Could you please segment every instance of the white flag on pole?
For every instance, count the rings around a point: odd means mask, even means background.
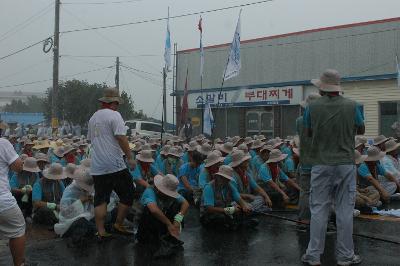
[[[206,134],[210,136],[212,135],[212,131],[214,122],[214,120],[211,108],[210,103],[207,102],[205,105],[204,112],[204,117],[203,130],[204,134]]]
[[[240,20],[241,18],[241,10],[240,11],[235,32],[232,43],[231,43],[229,55],[228,62],[225,69],[223,79],[227,80],[236,76],[239,74],[241,67],[240,46],[241,24]]]
[[[170,35],[169,18],[169,7],[168,9],[168,13],[167,26],[167,30],[165,42],[165,48],[164,57],[166,70],[167,72],[171,70],[171,40]]]
[[[396,61],[397,77],[398,86],[400,89],[400,64],[397,54],[396,57]]]

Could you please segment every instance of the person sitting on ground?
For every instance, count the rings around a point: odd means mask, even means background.
[[[190,141],[188,145],[186,147],[187,150],[182,157],[182,159],[184,163],[188,163],[189,162],[192,155],[195,150],[196,152],[198,144],[197,141]]]
[[[188,212],[189,204],[177,191],[177,189],[179,182],[175,176],[169,174],[165,176],[157,175],[154,178],[154,185],[146,188],[141,198],[141,203],[144,209],[138,225],[137,240],[142,244],[150,244],[158,246],[163,240],[171,242],[175,241],[179,238],[185,214]],[[180,245],[184,244],[179,241]]]
[[[76,155],[79,162],[87,158],[87,149],[88,145],[86,141],[80,140],[82,141],[78,141],[77,144],[78,146],[77,155]]]
[[[36,181],[40,178],[38,173],[40,172],[36,159],[32,157],[28,157],[23,164],[23,171],[14,175],[13,176],[10,181],[11,192],[16,199],[19,206],[25,218],[31,218],[33,206],[32,203],[32,189]]]
[[[33,157],[34,153],[33,155],[33,149],[32,149],[35,144],[29,139],[28,139],[24,142],[24,146],[21,152],[22,154],[26,154],[30,157]]]
[[[253,173],[258,173],[259,169],[264,162],[261,157],[261,150],[265,143],[260,140],[255,140],[252,145],[251,148],[251,149],[254,153],[254,157],[253,155],[250,162],[250,168]]]
[[[200,198],[197,198],[202,194],[199,194],[199,187],[198,182],[200,171],[200,166],[203,162],[203,155],[198,152],[199,151],[194,151],[191,157],[190,162],[182,165],[179,171],[179,177],[178,175],[179,180],[178,193],[180,194],[187,200],[191,203],[196,204],[199,202]]]
[[[292,149],[290,149],[290,153],[283,152],[281,153],[286,154],[288,155],[285,160],[284,159],[281,163],[281,168],[287,176],[291,179],[295,179],[296,177],[296,168],[294,160],[292,155],[290,154],[293,154]]]
[[[384,158],[380,161],[382,165],[386,172],[387,172],[394,176],[397,180],[398,181],[400,181],[400,163],[398,159],[398,150],[400,147],[400,143],[398,143],[394,140],[390,140],[385,143],[385,148],[386,154]]]
[[[171,174],[176,176],[180,173],[179,172],[180,167],[184,164],[182,160],[180,159],[181,155],[177,147],[171,147],[169,150],[167,155],[167,159],[163,161],[162,167],[158,170],[165,175],[167,174]]]
[[[153,165],[154,161],[152,157],[152,152],[149,150],[143,150],[136,156],[137,164],[135,168],[131,174],[133,178],[133,180],[137,186],[136,190],[135,191],[136,198],[138,198],[147,187],[153,184],[153,178],[158,172]]]
[[[247,202],[241,198],[240,194],[235,185],[233,184],[234,180],[233,176],[234,172],[230,166],[222,165],[214,176],[213,180],[206,184],[203,191],[200,218],[201,224],[206,227],[219,229],[220,227],[233,230],[235,229],[252,213],[251,208]]]
[[[166,160],[168,157],[168,153],[169,149],[173,146],[168,145],[164,145],[160,151],[159,155],[157,156],[155,162],[155,167],[156,165],[157,169],[161,169],[163,168],[164,160]]]
[[[67,163],[75,164],[79,165],[79,162],[76,156],[76,154],[77,148],[72,145],[67,145],[66,147],[65,145],[64,157]]]
[[[366,146],[368,142],[367,138],[361,135],[360,136],[356,136],[355,141],[355,149],[359,151],[362,155],[366,155],[367,153],[367,148]]]
[[[387,202],[390,200],[390,196],[394,194],[400,185],[396,179],[390,173],[386,172],[380,163],[380,160],[385,156],[385,152],[380,151],[376,146],[371,146],[367,151],[367,157],[365,160],[365,162],[360,164],[357,171],[360,177],[359,181],[359,185],[361,189],[373,186],[380,194],[382,201]]]
[[[283,153],[278,149],[274,149],[270,152],[269,159],[260,167],[259,176],[260,179],[263,183],[263,187],[266,192],[271,196],[273,205],[279,208],[282,208],[289,202],[290,198],[288,195],[290,188],[295,191],[300,191],[299,187],[293,180],[289,179],[287,175],[282,171],[279,165],[288,155]]]
[[[48,154],[49,148],[50,148],[50,144],[49,144],[48,140],[37,140],[35,144],[32,149],[34,150],[35,156],[37,153],[41,153]]]
[[[390,139],[384,136],[384,135],[380,135],[376,137],[373,140],[373,146],[377,147],[379,150],[384,152],[385,150],[385,143],[390,140]]]
[[[244,143],[247,147],[251,156],[252,156],[252,158],[257,155],[255,151],[252,150],[252,146],[254,142],[255,141],[251,138],[253,137],[248,137],[244,138],[244,140],[243,145]]]
[[[42,177],[42,172],[47,168],[50,163],[50,162],[47,155],[43,153],[38,153],[35,155],[36,161],[37,159],[37,164],[40,170],[39,175],[41,179]]]
[[[378,191],[373,186],[363,187],[365,188],[360,187],[360,175],[357,175],[357,188],[356,195],[355,208],[359,210],[361,213],[365,213],[368,214],[372,213],[372,207],[378,207],[383,204],[380,200],[380,195]],[[357,168],[364,162],[367,157],[367,155],[363,155],[357,150],[355,150],[355,161]]]
[[[218,171],[224,160],[225,159],[219,151],[214,150],[206,158],[204,167],[201,171],[199,177],[199,186],[203,191],[206,184],[213,180],[215,175]]]
[[[69,186],[72,182],[73,181],[74,173],[78,166],[72,163],[68,163],[66,167],[64,169],[65,177],[62,181],[65,187]]]
[[[219,146],[219,150],[221,151],[223,157],[225,157],[224,164],[225,165],[229,165],[231,163],[232,159],[231,154],[233,151],[233,147],[234,147],[232,142],[227,142]]]
[[[34,211],[33,221],[38,224],[44,224],[42,225],[52,226],[58,222],[58,213],[60,209],[60,201],[65,188],[61,180],[65,178],[63,167],[58,163],[52,163],[49,168],[43,171],[43,178],[39,180],[35,183],[33,187],[32,196]]]
[[[64,147],[65,146],[60,146],[54,149],[50,158],[51,163],[58,163],[62,165],[62,166],[66,166],[67,164],[67,162],[64,157],[66,153],[64,152],[66,151]]]
[[[241,198],[242,198],[251,205],[253,211],[258,212],[265,212],[270,210],[272,203],[268,195],[255,181],[251,175],[249,171],[249,167],[251,156],[246,154],[241,150],[235,150],[232,154],[232,161],[230,165],[233,169],[233,183],[236,187],[240,194]],[[253,195],[258,193],[258,196]]]

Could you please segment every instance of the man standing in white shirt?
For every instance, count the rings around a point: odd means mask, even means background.
[[[10,189],[8,177],[8,173],[10,169],[16,172],[21,172],[23,168],[23,163],[8,140],[0,138],[0,238],[5,238],[9,239],[9,245],[14,264],[19,266],[24,264],[25,260],[24,256],[25,250],[25,221],[22,213],[17,204],[16,200],[12,195]]]
[[[91,142],[91,175],[93,176],[95,192],[94,201],[97,236],[100,241],[111,237],[111,234],[105,232],[104,223],[107,212],[107,204],[109,203],[111,193],[114,189],[120,200],[118,206],[118,214],[113,229],[118,233],[128,234],[127,230],[123,226],[123,222],[133,201],[134,188],[131,175],[128,170],[123,156],[125,155],[129,166],[133,167],[135,162],[130,151],[128,140],[126,136],[127,129],[123,120],[117,109],[122,100],[119,96],[118,90],[114,88],[106,88],[104,91],[104,97],[100,98],[101,109],[95,112],[89,121],[88,130],[88,138]]]

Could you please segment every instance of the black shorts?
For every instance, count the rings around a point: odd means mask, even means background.
[[[94,200],[94,208],[104,203],[110,203],[110,196],[113,190],[115,191],[119,198],[119,202],[123,204],[128,206],[132,206],[133,201],[134,197],[134,188],[133,181],[131,175],[127,169],[118,172],[102,175],[97,175],[93,176],[95,193]]]

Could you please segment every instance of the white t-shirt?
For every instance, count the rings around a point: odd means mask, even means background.
[[[101,109],[94,113],[89,121],[88,130],[88,138],[91,142],[91,175],[103,175],[117,172],[127,168],[123,157],[124,153],[121,149],[115,136],[120,135],[126,135],[126,129],[125,124],[119,112],[108,109]]]
[[[8,178],[9,166],[20,157],[18,155],[9,141],[3,138],[0,138],[0,213],[9,209],[13,207],[17,204],[16,200],[11,194],[9,182]]]

